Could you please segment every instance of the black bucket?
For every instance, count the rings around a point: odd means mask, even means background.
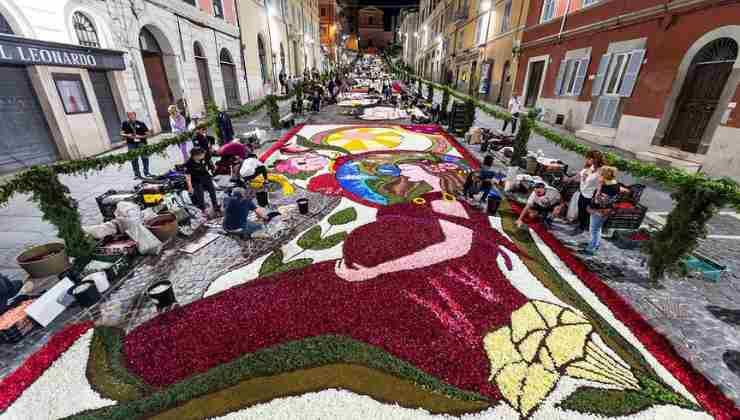
[[[302,198],[297,200],[298,208],[300,214],[304,215],[308,214],[309,210],[309,204],[308,199],[304,198]]]
[[[258,191],[256,194],[257,202],[260,207],[267,207],[269,204],[268,196],[268,192],[263,190],[264,191]]]
[[[84,281],[70,288],[68,293],[73,296],[78,303],[83,307],[87,308],[95,304],[100,300],[101,296],[94,282],[89,280],[88,281]]]
[[[150,286],[147,290],[147,294],[151,299],[155,301],[157,308],[161,310],[174,304],[176,301],[172,285],[172,283],[168,281],[159,281]]]

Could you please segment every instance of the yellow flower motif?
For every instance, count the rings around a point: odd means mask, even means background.
[[[639,384],[628,366],[600,348],[594,341],[595,332],[590,322],[580,314],[569,308],[541,301],[531,301],[512,313],[510,326],[500,328],[484,337],[483,344],[491,364],[491,373],[489,380],[495,382],[507,402],[523,416],[528,416],[553,390],[562,375],[603,383],[627,389],[639,389]]]

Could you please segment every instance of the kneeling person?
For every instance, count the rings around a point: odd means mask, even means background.
[[[260,213],[264,213],[264,209],[259,209],[248,195],[246,190],[242,188],[236,188],[224,198],[224,213],[223,228],[227,233],[238,234],[245,239],[251,238],[251,235],[262,229],[262,225],[248,220],[249,214],[252,210],[257,214],[258,218],[262,218]]]
[[[524,223],[524,218],[527,217],[531,219],[541,218],[547,227],[550,227],[552,222],[551,213],[561,202],[561,196],[558,190],[541,182],[534,184],[534,190],[530,196],[524,209],[516,222],[517,226],[521,227]]]
[[[264,179],[265,184],[268,180],[267,170],[263,163],[259,160],[255,154],[251,153],[246,156],[247,157],[242,164],[241,168],[239,173],[244,182],[247,183],[255,179],[256,177],[261,175]]]

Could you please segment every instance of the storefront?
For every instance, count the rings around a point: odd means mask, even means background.
[[[52,162],[58,159],[78,158],[104,152],[119,140],[120,123],[124,109],[110,82],[115,82],[115,73],[126,69],[122,52],[35,40],[13,36],[8,24],[0,37],[0,131],[3,135],[0,141],[0,173],[10,172],[33,165]]]

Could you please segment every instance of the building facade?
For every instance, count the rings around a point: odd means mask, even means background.
[[[338,18],[338,6],[336,0],[319,0],[320,37],[320,43],[323,55],[332,65],[336,65],[338,58],[338,46],[340,41],[339,36],[341,30]]]
[[[480,10],[477,42],[481,58],[478,95],[481,99],[503,106],[508,103],[517,74],[518,64],[518,51],[526,24],[529,7],[529,0],[497,0],[482,3]]]
[[[402,49],[401,61],[407,65],[414,67],[416,64],[416,56],[418,48],[418,22],[419,14],[417,9],[408,9],[406,10],[402,10],[398,17],[400,22],[399,26],[398,41],[401,45]]]
[[[11,105],[0,110],[5,137],[0,171],[12,171],[32,164],[84,157],[104,152],[120,141],[120,122],[128,111],[133,111],[156,132],[169,129],[167,107],[175,103],[188,115],[203,115],[208,100],[223,108],[238,106],[249,99],[244,75],[236,16],[233,0],[140,0],[132,1],[68,0],[45,3],[41,9],[35,0],[5,0],[0,5],[3,58],[0,62],[0,102]]]
[[[695,171],[699,170],[715,176],[729,176],[740,180],[740,115],[738,111],[740,71],[738,48],[740,44],[740,4],[736,2],[720,2],[691,0],[622,2],[603,0],[532,0],[520,51],[518,76],[514,91],[523,96],[525,105],[541,107],[547,120],[576,132],[578,136],[594,142],[633,152],[640,158]]]
[[[365,49],[371,52],[383,48],[391,42],[393,38],[393,33],[385,30],[384,23],[384,13],[381,9],[371,6],[359,9],[358,14],[358,19],[359,23],[358,27],[359,43],[360,48]]]

